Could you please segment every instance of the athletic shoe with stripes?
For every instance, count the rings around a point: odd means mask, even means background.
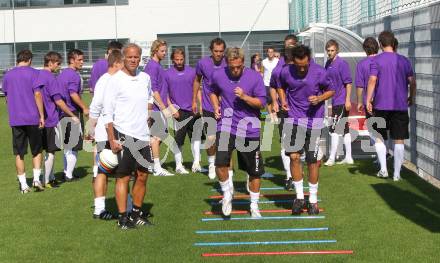
[[[213,180],[214,178],[215,180],[216,175],[215,166],[214,164],[210,164],[209,167],[208,175],[209,179]]]
[[[319,210],[318,203],[309,203],[307,207],[307,211],[309,215],[317,215],[319,214]]]
[[[263,216],[261,216],[259,208],[257,203],[251,203],[250,207],[251,217],[254,218],[260,218]]]
[[[146,216],[141,216],[141,214],[135,215],[134,216],[132,212],[129,219],[133,222],[132,223],[138,226],[151,226],[153,225],[148,219]]]
[[[382,178],[388,178],[389,176],[387,171],[380,171],[377,173],[377,177]]]
[[[302,213],[305,206],[305,202],[304,199],[296,199],[293,201],[292,210],[292,215],[298,215]]]
[[[136,226],[133,221],[128,218],[127,216],[122,216],[124,217],[119,217],[117,224],[118,224],[119,228],[123,230],[134,229],[136,228]]]
[[[27,184],[26,187],[22,187],[20,183],[19,184],[19,189],[21,194],[26,194],[31,192],[31,189]]]
[[[36,192],[39,192],[44,191],[44,187],[42,185],[40,181],[33,181],[33,186]]]
[[[232,195],[228,194],[230,195],[224,195],[223,199],[221,200],[222,206],[222,212],[224,216],[230,216],[230,215],[232,211]]]
[[[176,167],[176,173],[179,174],[183,175],[187,175],[190,173],[182,166],[178,166],[180,167]]]
[[[113,215],[113,214],[106,210],[102,211],[99,215],[95,214],[93,214],[93,218],[95,219],[108,220],[112,220],[117,218]]]
[[[174,176],[174,174],[170,172],[163,168],[160,168],[160,169],[156,171],[155,169],[154,174],[154,176]]]

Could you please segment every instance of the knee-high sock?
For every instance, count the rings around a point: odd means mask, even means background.
[[[395,144],[394,147],[394,176],[395,178],[399,178],[401,169],[404,159],[404,144]]]
[[[77,152],[75,151],[69,150],[65,150],[66,166],[66,171],[65,171],[67,179],[68,178],[73,178],[73,172],[76,165],[77,159]]]
[[[334,160],[336,159],[337,150],[339,142],[339,135],[335,133],[331,133],[331,147],[329,159]]]
[[[95,208],[94,209],[94,214],[96,215],[100,215],[104,210],[105,212],[105,196],[100,196],[102,197],[96,197],[94,200],[94,204]]]
[[[175,149],[175,157],[176,167],[180,167],[184,164],[182,164],[183,159],[181,151],[181,147],[176,146]]]
[[[52,179],[53,175],[54,156],[54,154],[52,153],[47,153],[45,157],[44,163],[45,167],[45,178],[44,182],[45,184],[49,182]]]
[[[251,191],[249,192],[250,194],[251,204],[251,208],[252,206],[256,206],[258,207],[259,198],[260,196],[260,192],[256,192],[256,193]]]
[[[317,203],[318,201],[317,197],[318,189],[318,183],[314,184],[313,184],[309,182],[309,194],[310,192],[309,201],[311,203]]]
[[[281,156],[284,168],[285,172],[286,170],[286,175],[287,179],[291,178],[290,163],[290,157],[285,154],[285,149],[281,149]]]
[[[200,161],[200,150],[201,142],[200,140],[196,140],[192,142],[191,143],[191,149],[194,161],[194,163],[199,163]]]
[[[231,190],[232,189],[234,189],[233,180],[234,171],[232,170],[228,170],[229,180]]]
[[[382,142],[376,142],[375,145],[375,147],[380,165],[381,169],[383,172],[387,171],[386,158],[386,147],[384,143]]]
[[[352,158],[351,136],[351,135],[352,134],[348,133],[344,135],[344,144],[346,153],[345,154],[345,159],[351,160]]]
[[[304,199],[303,184],[303,179],[299,180],[301,181],[294,181],[295,190],[296,194],[296,198],[299,199]]]

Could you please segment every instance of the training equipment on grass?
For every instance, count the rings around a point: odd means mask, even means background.
[[[279,245],[300,244],[312,244],[331,243],[335,243],[338,241],[334,240],[289,240],[287,241],[262,241],[240,242],[208,242],[194,243],[194,246],[227,246],[246,245]]]
[[[215,218],[202,218],[201,220],[202,222],[215,221],[244,220],[285,220],[304,219],[323,219],[326,217],[324,216],[286,216],[282,217],[262,217],[258,218],[250,217],[235,217]]]
[[[285,190],[285,188],[283,187],[263,187],[259,189],[261,190],[259,191],[263,191],[280,190]],[[222,192],[221,188],[215,188],[210,190],[213,192],[220,192],[220,193]],[[244,191],[247,189],[243,188],[235,188],[235,191]],[[308,187],[303,187],[304,189],[308,189]]]
[[[292,210],[290,209],[274,209],[272,210],[259,210],[261,214],[262,213],[292,213]],[[222,215],[222,212],[220,211],[206,211],[205,210],[204,215]],[[249,211],[247,210],[234,210],[236,211],[232,211],[231,214],[249,214]],[[325,211],[323,209],[319,209],[320,213],[321,212]],[[307,212],[307,209],[303,209],[303,212]]]
[[[294,201],[292,200],[272,200],[268,201],[258,201],[259,204],[270,204],[287,203],[291,203]],[[234,205],[248,204],[251,202],[248,200],[244,200],[242,201],[232,201],[233,206]],[[221,205],[221,203],[217,201],[214,201],[210,202],[210,205],[214,206],[219,205]],[[321,202],[320,198],[319,200],[318,198],[318,202]]]
[[[201,230],[194,232],[197,234],[223,234],[242,233],[261,233],[282,232],[302,232],[323,231],[327,231],[330,229],[327,227],[322,227],[320,228],[297,228],[277,229],[261,229],[241,230]]]
[[[98,154],[97,155],[96,160],[98,165],[98,169],[102,172],[107,173],[111,173],[118,165],[118,156],[111,151],[113,150],[105,149]]]
[[[294,197],[297,195],[293,194],[289,193],[290,194],[260,194],[260,197],[272,198],[275,197]],[[250,198],[250,195],[234,195],[234,199],[241,199]],[[208,197],[210,199],[222,199],[223,197],[223,195],[213,195]],[[310,194],[308,193],[304,193],[305,196],[307,196]]]
[[[243,256],[260,256],[281,255],[326,255],[349,254],[353,254],[353,250],[325,250],[321,251],[282,251],[260,252],[242,252],[220,253],[203,253],[202,256],[205,257],[222,257]]]

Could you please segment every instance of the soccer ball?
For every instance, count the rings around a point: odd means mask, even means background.
[[[97,162],[99,170],[105,173],[112,173],[118,165],[118,156],[112,152],[112,150],[107,149],[103,149],[97,156]]]

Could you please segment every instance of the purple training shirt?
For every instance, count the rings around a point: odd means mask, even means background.
[[[346,96],[347,94],[346,85],[352,83],[352,80],[350,68],[348,62],[337,56],[330,62],[330,59],[326,64],[326,68],[328,75],[331,79],[335,87],[335,94],[332,99],[332,105],[334,106],[345,105]]]
[[[105,59],[100,59],[94,63],[91,71],[91,75],[89,80],[89,84],[90,92],[94,92],[94,91],[96,84],[100,77],[106,73],[107,73],[108,69],[108,61]]]
[[[254,108],[249,105],[234,94],[234,89],[238,87],[242,88],[245,94],[249,96],[258,98],[261,102],[263,106],[266,104],[266,92],[262,77],[260,73],[245,67],[242,74],[239,78],[234,78],[229,75],[229,68],[225,68],[222,70],[217,70],[212,74],[210,91],[221,97],[221,114],[222,118],[217,122],[217,131],[221,131],[228,132],[238,137],[249,138],[260,138],[260,128],[261,124],[259,119],[260,113],[260,109]]]
[[[53,74],[47,70],[40,70],[38,77],[34,85],[34,89],[38,88],[42,90],[45,113],[45,127],[56,127],[59,121],[60,113],[55,102],[56,101],[62,99],[62,94],[57,80]]]
[[[373,108],[379,110],[400,111],[404,111],[408,110],[408,78],[413,76],[414,74],[410,61],[405,57],[393,52],[383,52],[373,58],[373,62],[370,67],[370,74],[377,77],[377,83],[375,91],[375,95],[373,101]]]
[[[310,129],[319,129],[324,127],[323,121],[324,119],[324,101],[316,105],[312,105],[308,100],[309,97],[314,95],[316,96],[320,95],[329,90],[334,90],[334,86],[325,69],[316,63],[310,62],[310,63],[307,75],[303,78],[301,78],[297,75],[297,71],[295,65],[287,65],[283,68],[280,79],[281,78],[282,87],[286,93],[286,98],[289,108],[287,122]]]
[[[39,114],[35,99],[34,93],[41,90],[34,88],[33,84],[38,76],[38,70],[35,69],[29,66],[19,66],[10,70],[4,75],[2,87],[7,99],[7,105],[9,116],[9,123],[11,127],[16,126],[39,125]]]
[[[165,71],[162,67],[161,64],[152,59],[147,63],[143,71],[149,75],[151,80],[152,90],[154,92],[159,92],[161,98],[166,108],[168,105],[167,101],[168,95],[168,88],[165,81]],[[153,110],[156,111],[160,111],[160,109],[155,103],[153,106]]]
[[[370,69],[371,65],[373,62],[373,56],[369,56],[369,57],[363,59],[357,64],[356,69],[355,84],[357,88],[362,88],[363,90],[363,104],[366,105],[367,91],[368,84],[370,73]]]
[[[79,73],[73,69],[71,68],[66,68],[59,74],[58,79],[62,94],[64,95],[66,104],[71,111],[79,111],[81,110],[78,105],[75,104],[72,99],[70,95],[75,93],[79,95],[80,97],[81,93],[81,78]]]
[[[199,60],[196,67],[196,74],[202,77],[202,109],[206,111],[213,112],[213,107],[209,98],[211,78],[213,73],[214,72],[220,69],[224,69],[227,65],[224,58],[219,65],[214,64],[213,58],[210,56],[206,56]]]
[[[174,67],[169,68],[166,72],[166,77],[165,79],[168,87],[169,95],[170,100],[172,104],[178,105],[180,109],[187,111],[192,111],[193,87],[194,80],[196,76],[195,69],[189,66],[185,66],[183,70],[179,71]]]

